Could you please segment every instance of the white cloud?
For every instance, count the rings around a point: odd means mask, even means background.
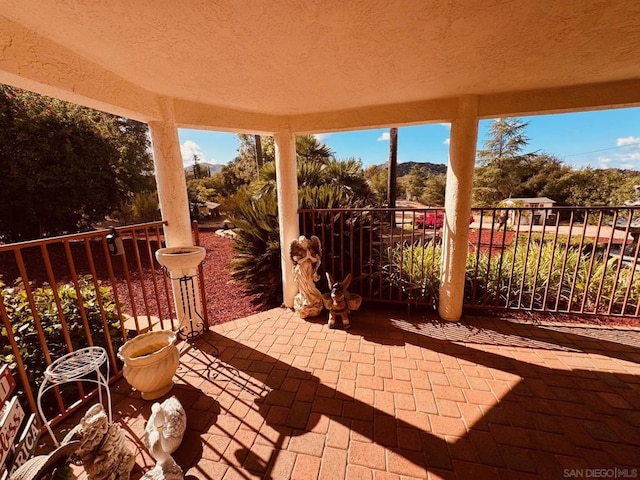
[[[325,142],[327,138],[332,134],[330,133],[316,133],[314,135],[318,141],[323,142]]]
[[[385,132],[376,140],[379,141],[390,141],[390,134],[389,132]]]
[[[203,162],[215,164],[217,162],[213,159],[208,159],[204,153],[199,145],[195,142],[191,140],[187,140],[182,144],[180,146],[181,154],[183,163],[185,166],[193,164],[193,158],[196,154],[202,163]]]
[[[439,123],[437,124],[448,129],[452,128],[451,127],[451,124],[449,123]]]
[[[443,144],[448,145],[450,145],[450,138],[446,138],[443,143]]]
[[[616,145],[619,146],[625,146],[629,145],[640,144],[640,137],[636,137],[630,136],[628,137],[622,137],[617,139],[616,141]]]

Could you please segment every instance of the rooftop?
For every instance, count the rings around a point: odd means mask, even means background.
[[[640,436],[640,330],[573,325],[533,324],[494,318],[468,318],[462,323],[443,323],[427,315],[412,312],[410,318],[395,311],[365,307],[355,314],[351,331],[329,330],[323,322],[302,320],[289,310],[279,308],[214,327],[194,342],[197,349],[185,344],[173,392],[187,409],[188,429],[182,444],[174,456],[190,479],[339,479],[486,478],[507,479],[562,478],[566,469],[637,468]],[[140,441],[152,402],[143,400],[123,379],[112,387],[114,415],[124,425],[138,459],[132,478],[137,478],[154,464]]]

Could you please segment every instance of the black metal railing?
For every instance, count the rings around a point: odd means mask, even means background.
[[[488,308],[593,315],[638,317],[640,310],[640,264],[638,260],[640,229],[640,209],[635,207],[557,207],[553,208],[486,208],[474,210],[470,222],[464,304],[465,308]],[[352,290],[370,302],[407,303],[437,306],[442,254],[441,235],[446,220],[442,209],[337,209],[301,210],[301,232],[308,236],[317,234],[323,245],[322,268],[338,279],[351,272],[354,277]]]

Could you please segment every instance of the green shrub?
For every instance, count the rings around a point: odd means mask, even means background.
[[[91,337],[95,346],[106,346],[109,337],[116,350],[123,342],[119,329],[120,323],[111,287],[97,282],[97,290],[91,276],[86,276],[79,279],[79,293],[82,301],[78,302],[78,292],[73,284],[62,284],[55,290],[49,285],[32,288],[33,298],[48,351],[53,361],[68,353],[63,325],[59,316],[56,295],[58,298],[73,351],[90,345],[87,338]],[[1,295],[11,323],[14,336],[33,392],[37,392],[42,381],[45,365],[37,327],[24,285],[19,280],[15,287],[6,287],[4,283],[0,282]],[[10,364],[17,381],[15,358],[8,341],[3,341],[0,350],[0,362]],[[84,307],[87,319],[87,327],[83,322],[80,310],[80,304]],[[3,326],[1,333],[4,339],[8,338],[8,333]],[[103,314],[108,329],[106,333],[103,324]],[[98,293],[104,309],[100,309]]]
[[[239,227],[233,246],[236,255],[231,264],[233,278],[238,281],[251,293],[257,295],[257,300],[265,304],[278,303],[282,301],[282,284],[280,258],[281,260],[277,206],[275,195],[269,194],[263,196],[255,197],[245,196],[242,202],[236,194],[234,223]]]
[[[466,263],[465,305],[492,305],[509,308],[562,310],[606,313],[610,306],[613,313],[635,313],[640,292],[640,273],[627,265],[619,266],[617,257],[605,259],[593,252],[593,248],[579,248],[579,242],[566,246],[567,239],[555,243],[530,239],[513,243],[500,254],[489,255],[487,251],[469,254]],[[390,298],[434,304],[438,301],[439,276],[442,255],[441,246],[416,244],[388,247],[382,260],[382,278],[388,288],[392,289]]]
[[[382,269],[382,277],[388,286],[401,294],[403,299],[433,304],[437,301],[438,293],[442,254],[442,246],[428,243],[417,242],[413,244],[398,245],[386,248],[386,257]],[[395,292],[391,292],[393,298]]]

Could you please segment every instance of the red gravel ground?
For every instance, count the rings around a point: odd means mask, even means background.
[[[207,251],[204,266],[204,285],[206,293],[209,318],[210,323],[215,324],[249,316],[267,309],[267,307],[255,306],[255,295],[248,294],[243,287],[232,279],[229,265],[234,257],[232,245],[232,240],[220,237],[211,231],[200,231],[200,243]]]

